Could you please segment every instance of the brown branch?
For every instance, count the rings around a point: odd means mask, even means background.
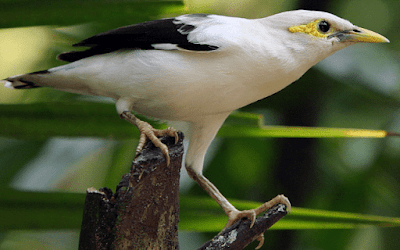
[[[98,191],[93,188],[88,188],[87,193],[81,230],[79,246],[79,250],[97,249],[101,250],[120,249],[179,249],[178,238],[179,205],[178,201],[180,172],[183,154],[183,134],[179,133],[180,141],[174,145],[174,138],[165,137],[161,140],[168,146],[171,160],[170,166],[166,166],[165,158],[159,149],[149,142],[138,157],[134,161],[130,173],[124,175],[114,193],[108,188],[102,188]],[[281,218],[286,215],[285,205],[278,204],[256,219],[254,226],[250,229],[250,221],[245,219],[241,220],[219,234],[210,241],[204,244],[200,249],[242,249],[256,239]]]
[[[79,249],[108,249],[179,249],[178,240],[179,200],[179,180],[183,154],[183,134],[179,133],[180,141],[174,145],[174,138],[168,137],[163,137],[162,141],[169,147],[171,163],[167,168],[165,158],[159,148],[154,147],[153,143],[148,143],[141,153],[134,161],[130,173],[123,176],[114,195],[109,188],[103,188],[98,191],[93,188],[88,188],[80,236]]]
[[[255,240],[257,240],[261,234],[262,234],[267,230],[280,219],[287,214],[286,206],[281,204],[277,204],[271,208],[262,216],[257,217],[256,221],[252,228],[250,228],[250,221],[247,219],[243,219],[237,222],[230,227],[224,230],[217,235],[211,240],[205,243],[199,250],[212,250],[235,249],[242,249]]]

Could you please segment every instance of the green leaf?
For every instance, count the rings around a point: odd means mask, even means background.
[[[340,128],[300,127],[275,126],[249,127],[245,126],[227,126],[222,127],[217,136],[224,137],[252,137],[256,138],[271,137],[279,137],[302,138],[344,138],[348,137],[367,138],[382,138],[394,133],[389,133],[385,131],[379,130],[355,129]]]
[[[0,125],[2,129],[0,135],[7,137],[30,139],[43,139],[56,136],[69,137],[80,137],[80,136],[124,139],[129,138],[139,138],[139,133],[137,129],[130,124],[120,119],[113,104],[88,102],[87,103],[77,102],[66,102],[62,103],[56,102],[50,102],[48,103],[18,104],[14,105],[0,105],[0,111],[2,115],[0,118]],[[163,127],[152,121],[153,126],[157,128]],[[148,119],[140,116],[141,119],[148,120]]]
[[[51,193],[37,192],[25,192],[8,189],[4,189],[0,198],[0,213],[2,216],[2,221],[0,224],[0,230],[5,230],[38,229],[42,230],[55,229],[67,229],[80,228],[83,214],[83,210],[85,198],[85,194],[55,192]],[[292,208],[292,212],[273,226],[271,229],[347,229],[364,227],[368,226],[389,227],[396,227],[400,226],[400,218],[395,218],[339,212],[297,208]],[[186,231],[217,232],[223,228],[227,220],[227,217],[217,203],[209,197],[202,197],[180,196],[180,221],[179,228]],[[261,205],[261,203],[246,201],[231,200],[232,204],[240,210],[245,210],[255,208]]]
[[[294,207],[291,212],[272,227],[271,229],[346,229],[360,228],[368,226],[391,227],[396,227],[400,226],[400,218],[396,218],[349,213],[299,208]],[[227,217],[217,203],[210,198],[191,197],[183,196],[180,201],[181,208],[179,228],[182,230],[208,232],[217,232],[222,229],[227,221]],[[229,200],[238,210],[246,210],[255,208],[261,205],[261,203],[246,201]]]
[[[381,138],[391,135],[397,136],[400,134],[379,130],[357,129],[340,128],[302,127],[276,126],[268,126],[264,125],[263,115],[243,112],[236,112],[231,114],[225,122],[223,127],[218,131],[218,136],[230,138],[247,137],[259,138],[268,137],[279,137],[302,138],[345,138],[349,137],[366,138]]]
[[[133,126],[119,118],[115,110],[115,106],[111,103],[89,102],[48,102],[48,103],[14,104],[0,105],[0,127],[1,125],[0,135],[6,137],[30,139],[43,139],[56,136],[69,137],[79,137],[81,136],[122,139],[139,137],[139,132]],[[218,133],[219,137],[253,137],[257,138],[274,137],[296,137],[313,138],[332,137],[336,138],[347,137],[364,137],[381,138],[387,136],[387,132],[380,130],[350,129],[336,128],[291,127],[277,126],[266,126],[262,125],[263,118],[261,115],[241,112],[235,112],[229,116],[225,123]],[[140,119],[150,122],[156,128],[165,128],[165,125],[148,119],[139,115]]]
[[[301,208],[293,208],[290,216],[283,220],[273,229],[348,229],[371,226],[386,227],[396,227],[400,226],[400,218],[387,217],[381,216],[366,215],[353,213],[330,211]]]

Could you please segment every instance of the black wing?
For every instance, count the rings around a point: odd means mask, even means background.
[[[197,28],[193,25],[183,23],[174,18],[169,18],[167,19],[155,20],[128,26],[122,27],[92,36],[72,46],[82,46],[91,47],[87,50],[83,51],[73,51],[59,54],[57,58],[63,61],[71,62],[95,55],[107,53],[121,49],[156,49],[153,45],[160,44],[171,44],[183,49],[197,51],[209,51],[218,49],[218,47],[213,45],[192,43],[188,41],[187,35]],[[197,18],[207,18],[207,15],[203,14],[194,14],[190,17]]]

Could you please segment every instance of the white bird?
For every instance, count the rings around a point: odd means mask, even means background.
[[[348,21],[326,12],[298,10],[285,12],[259,19],[248,19],[215,15],[192,14],[137,24],[116,29],[93,36],[74,45],[89,47],[86,51],[75,51],[59,54],[58,59],[69,62],[69,64],[42,71],[10,77],[4,80],[6,87],[17,89],[47,87],[87,95],[96,95],[114,98],[116,102],[116,108],[120,117],[137,126],[141,133],[141,138],[137,151],[141,150],[147,137],[160,148],[169,162],[168,149],[157,137],[166,134],[177,137],[176,130],[171,127],[162,131],[153,129],[151,125],[136,118],[131,111],[166,121],[177,129],[182,130],[189,142],[185,160],[185,165],[190,177],[196,181],[221,207],[228,216],[226,228],[242,217],[249,217],[253,223],[257,215],[278,202],[286,205],[289,212],[291,207],[289,200],[281,194],[257,209],[238,211],[202,173],[204,157],[211,142],[224,121],[232,111],[276,93],[301,77],[309,68],[330,55],[350,45],[362,42],[371,43],[390,42],[386,38],[376,33],[356,26]]]

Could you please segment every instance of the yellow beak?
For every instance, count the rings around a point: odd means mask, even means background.
[[[331,35],[329,36],[334,36],[338,38],[339,38],[339,40],[344,42],[369,43],[389,43],[390,41],[385,37],[377,33],[363,28],[358,27],[354,29],[338,32]]]

